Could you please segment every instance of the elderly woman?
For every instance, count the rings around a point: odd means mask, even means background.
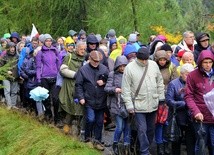
[[[183,133],[178,142],[172,142],[172,154],[175,155],[180,155],[181,153],[181,144],[183,136],[185,136],[186,141],[185,141],[188,155],[193,155],[194,153],[194,142],[195,144],[194,135],[194,130],[190,121],[189,122],[189,117],[187,108],[186,104],[184,100],[185,86],[187,76],[190,72],[194,70],[194,68],[192,64],[186,63],[181,68],[180,73],[180,77],[177,78],[170,82],[168,85],[166,97],[166,101],[170,109],[169,111],[172,112],[174,107],[175,109],[176,107],[176,114],[177,112],[176,118],[178,125],[181,131],[181,133]],[[173,114],[169,114],[169,117],[173,116],[171,115]]]

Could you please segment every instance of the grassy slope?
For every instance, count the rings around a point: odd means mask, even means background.
[[[49,127],[41,124],[33,119],[17,112],[13,111],[9,111],[4,108],[0,106],[0,155],[58,155],[97,155],[101,153],[89,148],[84,144],[61,133],[54,128]]]

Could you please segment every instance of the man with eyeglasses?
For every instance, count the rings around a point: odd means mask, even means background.
[[[84,105],[85,111],[85,118],[86,122],[85,127],[85,142],[90,144],[90,146],[93,141],[94,148],[103,152],[104,148],[102,144],[102,132],[104,120],[104,111],[107,105],[106,104],[106,93],[104,90],[105,85],[108,77],[108,68],[102,64],[100,63],[103,58],[102,54],[98,51],[94,50],[90,52],[88,60],[90,62],[81,67],[77,73],[75,87],[75,92],[80,104]],[[94,139],[92,139],[92,134],[93,132]]]
[[[205,155],[207,153],[205,152],[200,152],[203,150],[201,141],[203,141],[205,145],[209,147],[209,153],[213,155],[214,153],[214,118],[211,112],[208,108],[206,104],[204,99],[204,95],[211,91],[214,87],[214,73],[213,69],[214,57],[211,51],[207,50],[201,50],[203,51],[199,54],[198,61],[198,68],[188,74],[186,82],[186,86],[184,98],[188,108],[192,117],[192,121],[195,131],[196,137],[195,150],[195,154]],[[201,129],[201,132],[198,131]]]
[[[194,59],[196,63],[198,58],[198,57],[202,50],[206,50],[210,47],[210,43],[209,42],[210,38],[209,34],[202,32],[198,33],[196,36],[196,40],[197,44],[195,46],[194,55]]]
[[[177,56],[177,55],[179,51],[179,50],[183,49],[187,51],[192,52],[194,51],[194,44],[196,43],[194,39],[195,39],[194,33],[191,31],[187,31],[183,33],[183,39],[178,45],[175,50],[175,53],[174,51],[176,58]]]

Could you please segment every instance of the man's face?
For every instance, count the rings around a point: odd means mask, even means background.
[[[86,46],[84,45],[79,45],[77,48],[77,54],[81,56],[84,56],[86,48]]]
[[[17,43],[18,41],[18,39],[13,37],[12,40],[12,42]]]
[[[212,59],[204,59],[202,62],[202,67],[206,72],[210,72],[213,65],[213,63]]]
[[[38,41],[32,41],[32,45],[33,49],[36,49],[38,46]]]
[[[90,57],[89,58],[89,62],[92,66],[96,68],[97,67],[99,66],[100,62],[101,61],[97,61],[93,59]]]
[[[89,48],[93,50],[97,49],[96,48],[96,43],[89,43]]]
[[[194,43],[194,38],[195,40],[194,34],[191,33],[187,35],[184,39],[184,41],[185,41],[187,45],[193,45]]]
[[[209,40],[206,36],[204,37],[200,40],[200,43],[203,48],[207,48],[209,45]]]
[[[138,61],[144,65],[147,65],[148,61],[149,60],[144,60],[138,59]]]

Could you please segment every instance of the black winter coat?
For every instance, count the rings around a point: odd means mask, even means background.
[[[108,68],[102,64],[98,64],[100,65],[96,68],[95,68],[88,63],[80,68],[80,69],[77,73],[75,87],[75,92],[76,96],[79,100],[84,99],[86,103],[85,106],[89,106],[93,108],[94,109],[101,109],[106,107],[106,93],[104,90],[105,85],[101,86],[100,87],[97,83],[98,80],[102,80],[105,82],[107,81],[108,75]]]

